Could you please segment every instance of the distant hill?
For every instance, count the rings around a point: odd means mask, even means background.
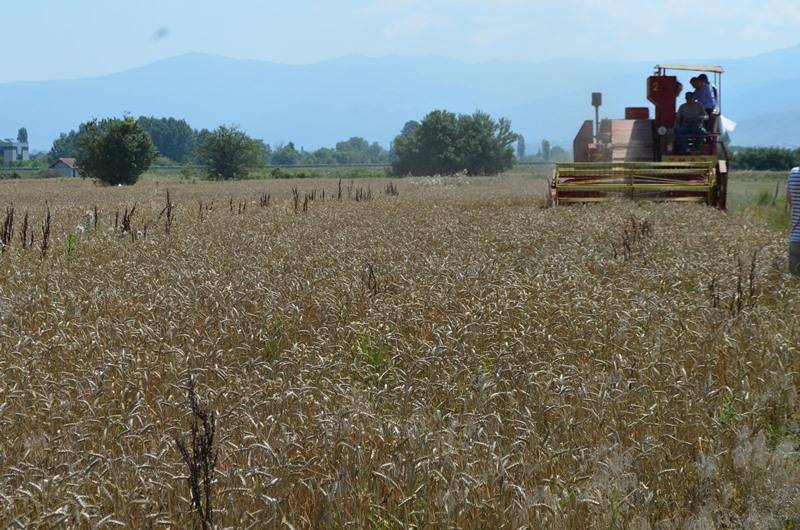
[[[196,128],[211,128],[223,123],[239,124],[252,135],[272,143],[292,141],[308,149],[331,145],[350,136],[359,136],[388,145],[406,121],[419,118],[437,107],[466,113],[478,109],[508,117],[532,147],[543,138],[568,147],[581,121],[592,117],[589,92],[604,91],[603,116],[620,117],[625,106],[645,106],[645,80],[656,60],[646,63],[607,63],[572,59],[536,63],[495,61],[472,64],[439,57],[349,57],[302,66],[287,65],[190,53],[113,75],[80,80],[0,84],[0,136],[12,136],[21,125],[28,128],[33,148],[48,149],[56,136],[93,117],[119,116],[126,112],[136,115],[173,116],[186,119]],[[699,61],[723,64],[728,71],[722,88],[725,114],[741,124],[733,136],[736,144],[790,145],[799,141],[789,128],[800,114],[795,76],[800,64],[800,46],[744,59]]]
[[[779,146],[796,148],[800,146],[800,132],[798,132],[798,124],[800,124],[800,109],[761,115],[743,120],[739,124],[733,136],[737,145],[754,146]]]

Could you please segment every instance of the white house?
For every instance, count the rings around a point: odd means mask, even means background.
[[[76,165],[76,160],[73,158],[59,158],[55,163],[50,166],[50,169],[53,169],[59,172],[66,177],[79,177],[80,175],[79,171]]]
[[[0,140],[0,159],[4,162],[29,161],[29,151],[28,144],[23,142],[19,142],[15,140],[7,139],[5,140]]]

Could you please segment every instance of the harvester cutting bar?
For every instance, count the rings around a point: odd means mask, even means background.
[[[716,183],[716,175],[714,162],[703,161],[699,162],[593,163],[566,163],[557,165],[550,188],[550,198],[553,205],[583,202],[599,202],[620,197],[635,199],[689,202],[713,203]]]

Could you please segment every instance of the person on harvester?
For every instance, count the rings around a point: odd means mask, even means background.
[[[717,106],[716,89],[710,84],[707,75],[703,74],[690,80],[691,83],[694,88],[694,97],[703,107],[708,117],[705,128],[710,131],[715,131],[715,117]]]
[[[680,106],[676,114],[675,133],[678,153],[683,154],[687,154],[691,151],[695,151],[699,150],[699,137],[705,135],[706,131],[703,125],[707,117],[707,113],[702,104],[696,100],[693,92],[686,92],[686,102]]]

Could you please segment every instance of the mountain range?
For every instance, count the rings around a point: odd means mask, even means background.
[[[589,92],[598,91],[605,93],[601,117],[621,117],[625,106],[646,106],[645,81],[656,62],[602,62],[574,59],[540,62],[494,61],[471,63],[434,56],[414,57],[390,56],[379,58],[352,56],[305,65],[290,65],[201,54],[186,54],[111,75],[84,79],[0,84],[0,137],[15,135],[17,128],[27,127],[33,149],[47,150],[58,134],[75,128],[83,121],[128,113],[135,115],[172,116],[185,119],[195,128],[212,128],[220,124],[236,124],[255,137],[274,144],[291,141],[307,149],[329,146],[355,135],[387,146],[408,120],[419,120],[430,110],[442,108],[457,112],[471,112],[477,109],[512,119],[514,130],[525,136],[529,146],[546,138],[567,148],[582,121],[594,117]],[[722,64],[726,69],[721,88],[724,114],[740,124],[732,135],[734,145],[800,146],[800,135],[794,131],[800,117],[800,82],[800,45],[752,57],[726,60],[672,61],[705,64]]]

